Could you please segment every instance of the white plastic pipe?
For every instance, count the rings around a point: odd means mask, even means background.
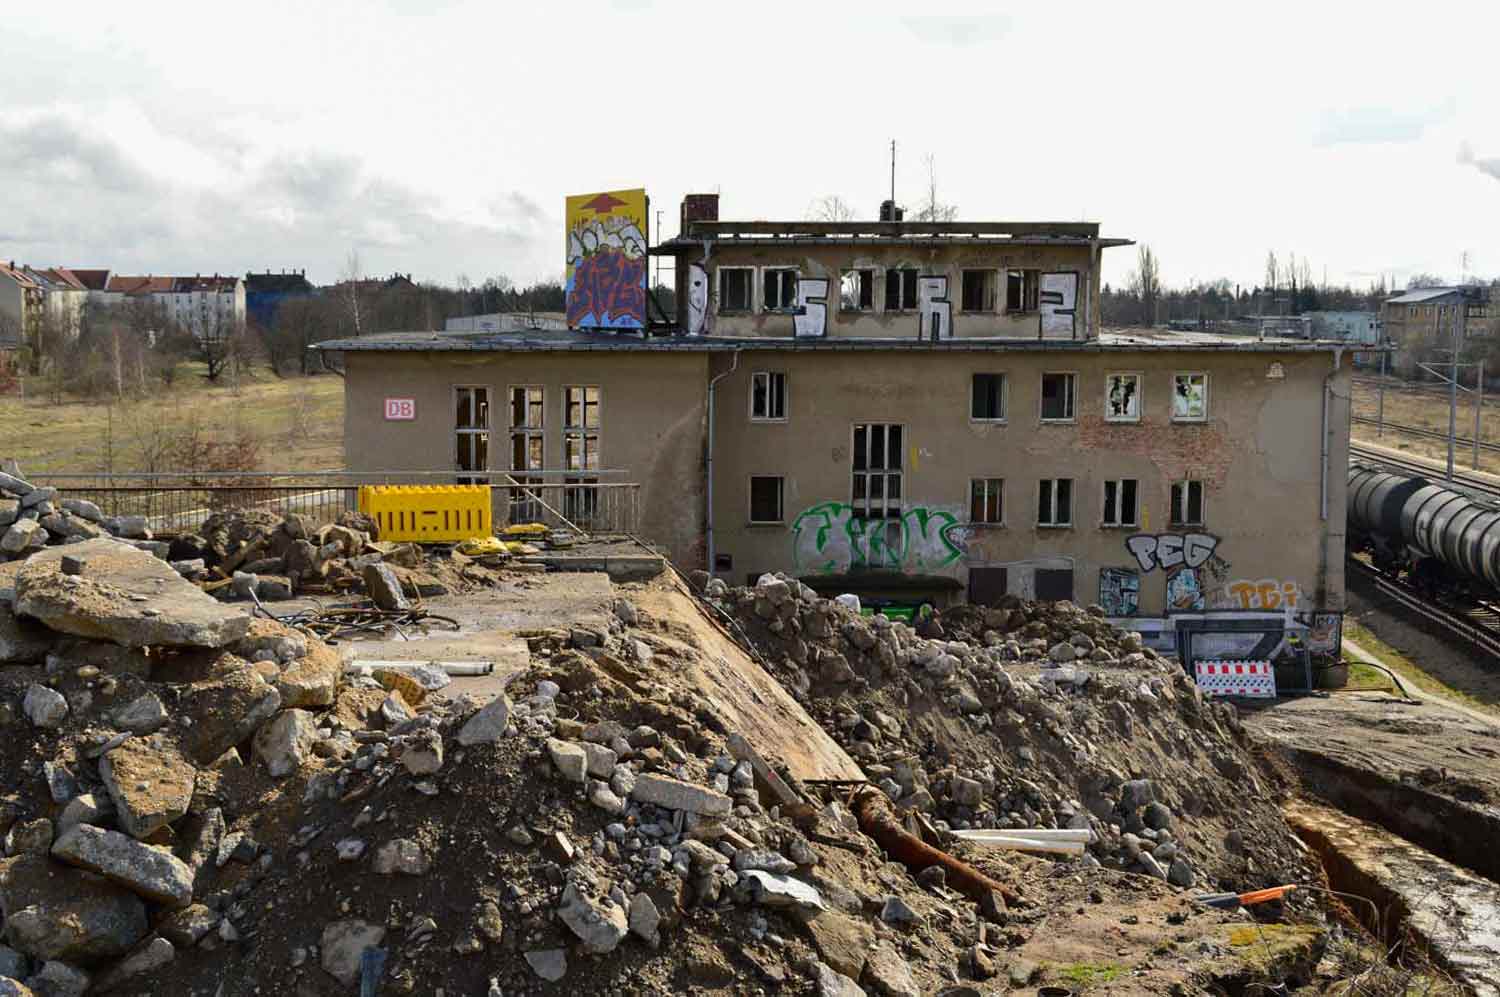
[[[1022,838],[996,837],[997,838],[966,839],[977,845],[1004,849],[1072,855],[1081,855],[1086,851],[1085,842],[1075,841],[1051,840],[1046,841]]]
[[[493,673],[495,662],[487,660],[483,661],[389,660],[359,659],[346,663],[345,674],[360,674],[363,670],[378,668],[396,670],[412,669],[419,666],[437,668],[450,676],[463,677],[483,676]]]
[[[983,840],[991,838],[1007,837],[1040,840],[1078,841],[1087,843],[1092,837],[1093,832],[1089,829],[984,829],[962,830],[954,832],[957,837],[974,840]]]

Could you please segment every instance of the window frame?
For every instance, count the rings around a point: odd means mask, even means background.
[[[785,525],[785,476],[777,474],[749,474],[747,478],[747,525],[755,526],[770,525]],[[756,519],[755,512],[754,488],[756,480],[774,480],[777,484],[777,507],[778,517],[774,519]]]
[[[963,314],[995,314],[998,309],[998,271],[994,268],[961,268],[959,276],[959,312]],[[981,297],[988,302],[977,308],[968,308],[967,303],[967,281],[970,275],[977,275],[984,279]]]
[[[800,269],[794,266],[775,265],[760,268],[759,290],[761,295],[760,312],[767,314],[790,314],[797,308],[797,282],[800,276]],[[778,302],[774,304],[767,300],[765,283],[773,276],[777,278],[778,291]],[[784,305],[779,302],[786,297],[786,281],[790,274],[790,301]]]
[[[785,371],[760,370],[752,372],[751,377],[748,404],[750,421],[757,423],[784,423],[788,422],[789,398],[789,378]],[[767,378],[767,393],[768,415],[757,415],[755,411],[756,393],[755,389],[756,381],[761,378]],[[769,414],[770,402],[772,398],[771,387],[776,377],[781,378],[781,415],[777,416]]]
[[[853,267],[839,269],[839,294],[838,309],[840,313],[862,314],[875,312],[875,278],[877,271],[875,267]],[[847,307],[844,302],[844,280],[851,275],[857,275],[859,279],[859,300],[868,296],[869,304]]]
[[[881,422],[857,422],[851,424],[850,439],[850,470],[849,503],[854,517],[861,520],[899,520],[906,500],[905,462],[903,453],[907,440],[907,425],[903,423]],[[867,457],[864,470],[858,468],[857,441],[861,427],[865,430],[866,451],[870,448],[871,428],[879,427],[885,437],[883,445],[884,462],[880,468],[872,467]],[[882,481],[880,502],[881,516],[872,516],[867,513],[871,505],[869,481],[874,476],[879,476]],[[895,451],[898,459],[893,469],[891,462],[890,431],[893,427],[900,431],[900,447]],[[893,518],[889,484],[893,477],[896,481],[900,495],[895,498]],[[855,486],[861,475],[866,481],[865,496],[857,496]]]
[[[1168,524],[1170,528],[1201,528],[1206,526],[1207,516],[1207,495],[1206,482],[1202,479],[1183,478],[1174,480],[1170,484],[1168,494],[1169,503]],[[1180,493],[1184,507],[1191,507],[1191,488],[1194,484],[1198,487],[1199,499],[1199,517],[1194,521],[1186,515],[1188,508],[1184,508],[1182,517],[1178,515],[1178,497]],[[1176,491],[1182,487],[1182,492]]]
[[[1073,525],[1074,486],[1077,479],[1057,477],[1059,478],[1038,478],[1037,529],[1071,529]],[[1058,522],[1057,516],[1059,504],[1058,497],[1060,490],[1057,486],[1062,481],[1068,482],[1067,520]],[[1052,520],[1048,522],[1042,522],[1042,487],[1048,483],[1052,485],[1050,495],[1050,512]]]
[[[917,311],[919,307],[919,281],[921,270],[915,267],[886,267],[883,274],[882,301],[882,314],[902,314]],[[890,283],[894,274],[898,282],[897,287],[898,306],[894,308],[889,307]],[[911,300],[906,300],[904,293],[907,274],[911,275]]]
[[[532,522],[542,519],[541,505],[533,495],[539,495],[546,479],[539,473],[546,470],[546,386],[538,384],[513,384],[507,386],[508,438],[510,452],[508,478],[520,486],[508,488],[507,512],[511,523]],[[521,440],[523,463],[529,463],[533,440],[540,451],[540,467],[517,467],[516,454],[516,441]],[[515,423],[516,392],[528,392],[522,401],[525,417],[522,423]],[[534,403],[529,396],[530,391],[540,394],[540,400]],[[537,415],[537,422],[532,422],[533,414]]]
[[[1042,370],[1038,382],[1039,391],[1038,406],[1038,421],[1043,424],[1071,424],[1077,422],[1078,371],[1062,370]],[[1045,379],[1049,376],[1059,376],[1068,378],[1068,415],[1061,417],[1049,417],[1045,415],[1046,394],[1045,389]]]
[[[971,371],[970,376],[970,401],[969,422],[988,425],[1002,425],[1008,422],[1008,371]],[[999,398],[999,415],[995,417],[983,417],[974,415],[976,383],[976,379],[983,376],[998,378],[1000,383]]]
[[[1102,513],[1099,525],[1100,529],[1139,529],[1141,520],[1141,492],[1140,479],[1122,478],[1118,479],[1106,479],[1101,482]],[[1127,522],[1120,514],[1120,508],[1125,482],[1133,483],[1134,489],[1133,517]],[[1111,509],[1109,490],[1110,484],[1115,486],[1113,509]],[[1115,519],[1109,519],[1111,511]]]
[[[451,399],[455,421],[451,454],[457,484],[489,484],[491,479],[494,399],[493,386],[486,384],[452,384]],[[457,409],[462,392],[470,392],[470,421],[476,421],[474,390],[485,392],[484,425],[457,426]],[[468,435],[471,439],[469,446],[472,456],[474,444],[471,438],[483,436],[485,454],[482,468],[467,469],[460,467],[459,438]]]
[[[602,469],[602,414],[603,406],[602,387],[597,384],[564,384],[561,392],[562,406],[563,472],[574,477],[586,476]],[[574,426],[570,419],[570,393],[575,390],[588,391],[590,388],[596,392],[594,425],[588,425],[588,405],[586,393],[580,408],[582,423]],[[583,466],[577,469],[568,466],[569,444],[574,438],[582,441]],[[588,458],[591,452],[594,457],[594,466],[590,469]],[[587,443],[591,436],[594,443],[592,450]]]
[[[1142,371],[1105,371],[1104,390],[1102,399],[1105,422],[1130,424],[1142,422],[1144,412],[1144,376]],[[1136,415],[1115,416],[1110,414],[1110,397],[1111,379],[1117,377],[1131,377],[1135,379],[1136,385],[1135,399],[1136,403]]]
[[[984,528],[1004,528],[1007,524],[1007,504],[1005,500],[1005,477],[971,477],[969,481],[968,499],[969,513],[967,525]],[[993,493],[998,505],[998,518],[994,519],[983,518],[975,519],[973,515],[976,485],[984,485],[984,492],[982,499],[987,510],[992,486],[996,486]]]
[[[1040,313],[1040,280],[1042,272],[1041,268],[1008,267],[1004,270],[1006,278],[1004,313],[1010,315],[1028,315]],[[1020,305],[1013,309],[1010,304],[1010,274],[1021,274],[1021,288],[1019,297]],[[1029,281],[1027,275],[1031,275]]]
[[[715,303],[716,314],[741,315],[755,313],[757,304],[756,277],[756,268],[752,266],[721,266],[716,267],[715,289],[717,293]],[[726,275],[732,272],[747,274],[747,300],[744,307],[725,307],[724,280]]]
[[[1202,423],[1208,421],[1211,403],[1210,390],[1211,389],[1209,372],[1202,370],[1173,371],[1169,407],[1169,418],[1172,423]],[[1178,379],[1183,377],[1201,377],[1203,384],[1203,412],[1199,415],[1177,415],[1176,404]]]

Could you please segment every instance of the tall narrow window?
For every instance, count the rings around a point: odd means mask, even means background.
[[[884,310],[888,312],[911,310],[917,308],[917,285],[918,271],[914,269],[904,269],[895,268],[886,270],[885,283]]]
[[[1004,479],[994,478],[971,479],[970,500],[970,522],[975,524],[1000,525],[1004,523],[1003,492]]]
[[[1006,298],[1006,312],[1035,312],[1038,308],[1040,271],[1032,269],[1007,271]]]
[[[784,521],[783,503],[784,479],[780,476],[752,476],[750,480],[750,522],[755,523],[780,523]]]
[[[1204,502],[1203,481],[1188,479],[1171,484],[1171,506],[1170,525],[1175,527],[1200,526],[1204,524]]]
[[[903,426],[896,424],[858,424],[854,427],[851,494],[851,503],[855,517],[863,519],[897,519],[901,518]]]
[[[795,307],[797,291],[798,271],[792,268],[766,268],[764,274],[763,311],[784,311]]]
[[[564,491],[564,516],[581,526],[591,526],[598,509],[598,478],[594,476],[599,469],[600,391],[598,386],[565,386],[564,391],[564,468],[567,473]]]
[[[472,473],[488,471],[489,454],[490,410],[488,389],[483,387],[459,387],[455,389],[456,411],[456,468],[460,473],[456,480],[460,484],[485,484],[490,480],[485,475]]]
[[[1173,379],[1173,390],[1171,414],[1173,421],[1204,421],[1207,416],[1208,394],[1208,375],[1204,373],[1175,373]]]
[[[972,376],[971,385],[971,419],[978,421],[1004,421],[1006,417],[1005,404],[1005,373],[977,373]]]
[[[840,312],[868,311],[873,309],[874,281],[874,269],[869,269],[842,270],[840,281]]]
[[[753,372],[751,380],[751,420],[756,421],[784,421],[786,417],[786,374],[782,372]]]
[[[1136,422],[1140,420],[1141,406],[1141,376],[1136,373],[1111,373],[1106,376],[1105,417],[1107,421],[1118,422]]]
[[[1054,527],[1066,527],[1072,524],[1071,510],[1072,502],[1072,479],[1059,478],[1039,480],[1037,522],[1039,526]]]
[[[542,508],[538,500],[544,479],[538,475],[544,470],[544,389],[539,386],[517,386],[511,388],[510,411],[511,476],[517,483],[528,488],[511,488],[509,495],[509,516],[512,523],[534,522],[542,519]]]
[[[1043,373],[1041,381],[1041,420],[1046,421],[1069,421],[1074,419],[1074,403],[1076,375],[1069,373]]]
[[[1126,526],[1133,527],[1138,525],[1137,499],[1138,483],[1136,479],[1121,479],[1104,481],[1103,514],[1100,525],[1114,527]]]

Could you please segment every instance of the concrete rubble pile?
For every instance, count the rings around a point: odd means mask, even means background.
[[[144,516],[106,516],[94,502],[78,499],[60,497],[58,489],[48,486],[35,486],[16,473],[0,471],[0,563],[19,560],[44,547],[103,537],[115,537],[123,542],[163,557],[167,555],[167,545],[153,539]]]
[[[1183,888],[1228,883],[1293,881],[1306,864],[1305,854],[1279,813],[1278,792],[1251,757],[1251,745],[1231,704],[1206,699],[1179,666],[1142,646],[1139,634],[1114,629],[1098,608],[1007,599],[999,607],[957,607],[943,618],[948,629],[976,639],[924,639],[907,625],[851,609],[852,597],[828,600],[791,577],[766,575],[752,588],[732,588],[701,576],[696,580],[760,650],[766,663],[898,806],[928,815],[942,831],[994,828],[1089,828],[1091,856],[1108,867],[1147,874]]]

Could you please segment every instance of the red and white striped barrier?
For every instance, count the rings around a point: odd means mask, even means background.
[[[1205,695],[1259,698],[1276,698],[1276,692],[1274,672],[1269,661],[1229,660],[1225,661],[1195,661],[1195,677],[1198,686]]]

